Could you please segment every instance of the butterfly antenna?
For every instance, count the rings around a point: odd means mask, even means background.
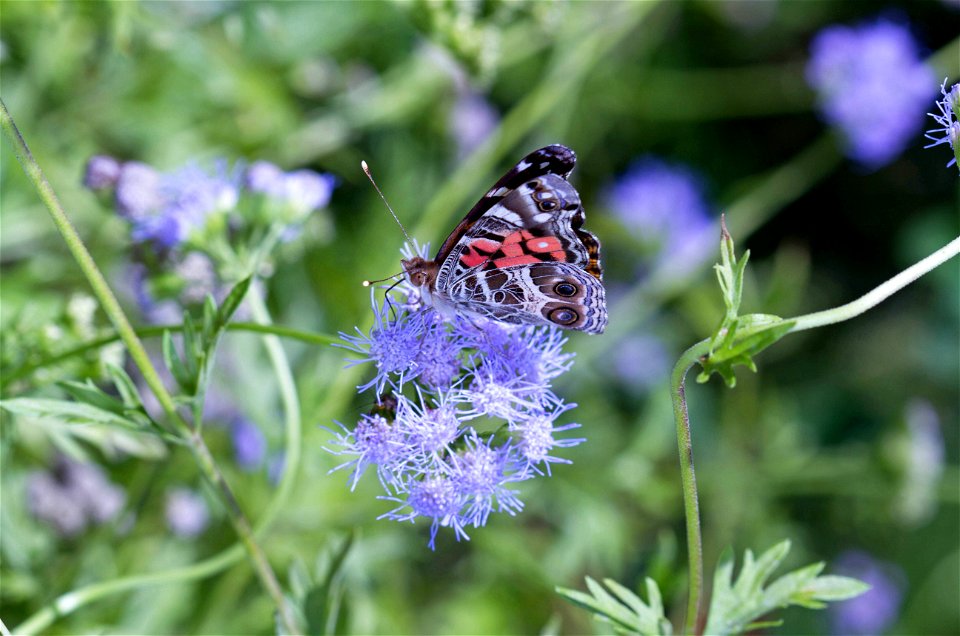
[[[397,216],[394,212],[377,184],[373,178],[366,162],[362,160],[361,162],[361,166],[366,175],[376,190],[393,217],[400,227],[408,243],[412,244],[412,242],[404,227]]]
[[[368,287],[374,284],[384,282],[398,277],[403,275],[402,272],[380,279],[371,281],[367,280],[362,281],[362,285],[365,287]],[[389,289],[392,289],[395,284]]]

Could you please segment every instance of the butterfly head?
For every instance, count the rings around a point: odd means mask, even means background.
[[[439,268],[438,264],[434,261],[427,260],[419,256],[412,257],[414,258],[400,260],[409,283],[419,289],[433,292],[435,288],[435,284]]]

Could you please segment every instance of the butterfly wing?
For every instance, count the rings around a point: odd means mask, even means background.
[[[500,178],[488,192],[476,203],[441,246],[434,260],[438,263],[444,262],[452,249],[475,223],[494,206],[502,201],[518,188],[534,178],[550,174],[566,179],[572,171],[576,162],[576,156],[573,150],[560,144],[553,144],[531,152]]]
[[[449,302],[462,309],[507,322],[553,324],[594,333],[602,333],[607,321],[604,292],[599,256],[599,242],[595,236],[583,229],[584,213],[578,193],[561,175],[546,173],[517,186],[475,220],[450,248],[440,267],[436,281],[437,292]]]

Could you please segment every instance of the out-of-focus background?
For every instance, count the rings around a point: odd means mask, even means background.
[[[130,287],[135,255],[126,222],[81,183],[88,158],[102,154],[171,171],[183,165],[269,161],[286,170],[309,168],[337,178],[329,205],[307,218],[301,236],[280,246],[267,284],[268,305],[278,324],[328,335],[370,324],[369,294],[359,282],[396,273],[403,236],[358,167],[364,158],[411,235],[437,246],[487,187],[526,152],[551,142],[569,145],[579,157],[572,181],[583,198],[589,228],[602,239],[611,328],[602,336],[571,335],[567,347],[578,359],[554,390],[579,406],[569,414],[588,441],[563,453],[574,462],[520,488],[526,507],[519,516],[495,515],[466,542],[441,529],[435,553],[426,548],[429,527],[376,519],[391,508],[371,473],[351,493],[345,472],[327,474],[340,461],[323,450],[334,420],[351,424],[370,404],[353,389],[373,374],[368,367],[344,371],[344,350],[287,341],[302,408],[304,455],[293,493],[262,542],[285,585],[300,572],[319,577],[344,536],[355,536],[343,575],[343,631],[354,633],[584,633],[596,629],[587,614],[558,598],[554,586],[583,588],[583,576],[611,577],[634,589],[648,575],[659,581],[672,617],[682,616],[686,591],[682,503],[667,376],[679,353],[714,330],[724,312],[714,273],[720,212],[741,249],[751,250],[743,310],[791,316],[847,303],[958,235],[958,175],[947,143],[924,150],[942,80],[960,80],[960,4],[953,0],[896,3],[824,1],[492,2],[3,2],[0,11],[1,95],[76,226],[139,326],[149,322]],[[788,609],[781,633],[956,633],[960,630],[958,436],[960,277],[954,260],[857,320],[789,337],[759,357],[757,374],[741,368],[736,388],[688,383],[708,574],[724,548],[762,550],[787,537],[793,544],[788,566],[827,560],[828,571],[861,577],[875,587],[861,599],[820,612]],[[182,449],[104,453],[105,440],[28,424],[3,413],[0,595],[3,622],[13,628],[74,588],[201,562],[233,544],[236,537]],[[24,365],[111,332],[5,138],[2,145],[2,314],[4,397],[63,396],[54,380],[104,377],[96,353],[21,373]],[[47,628],[48,633],[272,633],[272,608],[245,560],[223,571],[86,598]],[[225,423],[205,433],[248,515],[257,520],[273,499],[284,443],[277,387],[257,338],[228,334],[218,372]],[[51,494],[74,471],[94,502],[79,512]]]

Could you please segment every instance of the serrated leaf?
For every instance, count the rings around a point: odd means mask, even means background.
[[[120,367],[112,363],[107,362],[106,367],[107,371],[111,378],[127,409],[139,409],[143,407],[138,390],[135,384],[128,374]]]
[[[672,632],[672,627],[663,614],[662,599],[656,584],[652,579],[646,579],[646,583],[650,602],[646,603],[633,591],[610,579],[605,579],[604,583],[614,594],[609,593],[591,577],[586,577],[585,581],[590,594],[575,590],[558,587],[556,592],[571,602],[593,613],[596,619],[610,623],[619,634],[638,634],[656,636],[669,636]]]
[[[242,302],[248,291],[252,281],[252,276],[248,276],[235,285],[230,291],[222,303],[219,309],[217,318],[218,328],[224,328],[227,324]]]
[[[733,562],[725,556],[718,566],[714,581],[713,593],[705,633],[714,634],[738,634],[765,625],[773,624],[768,621],[756,622],[761,617],[776,609],[794,605],[815,609],[825,607],[823,601],[849,598],[865,591],[866,587],[859,587],[855,584],[864,585],[856,580],[836,581],[846,577],[818,576],[824,567],[824,563],[816,563],[795,570],[777,579],[768,585],[768,581],[789,551],[790,545],[787,540],[774,546],[755,559],[750,549],[745,551],[744,561],[736,581],[731,586]]]

